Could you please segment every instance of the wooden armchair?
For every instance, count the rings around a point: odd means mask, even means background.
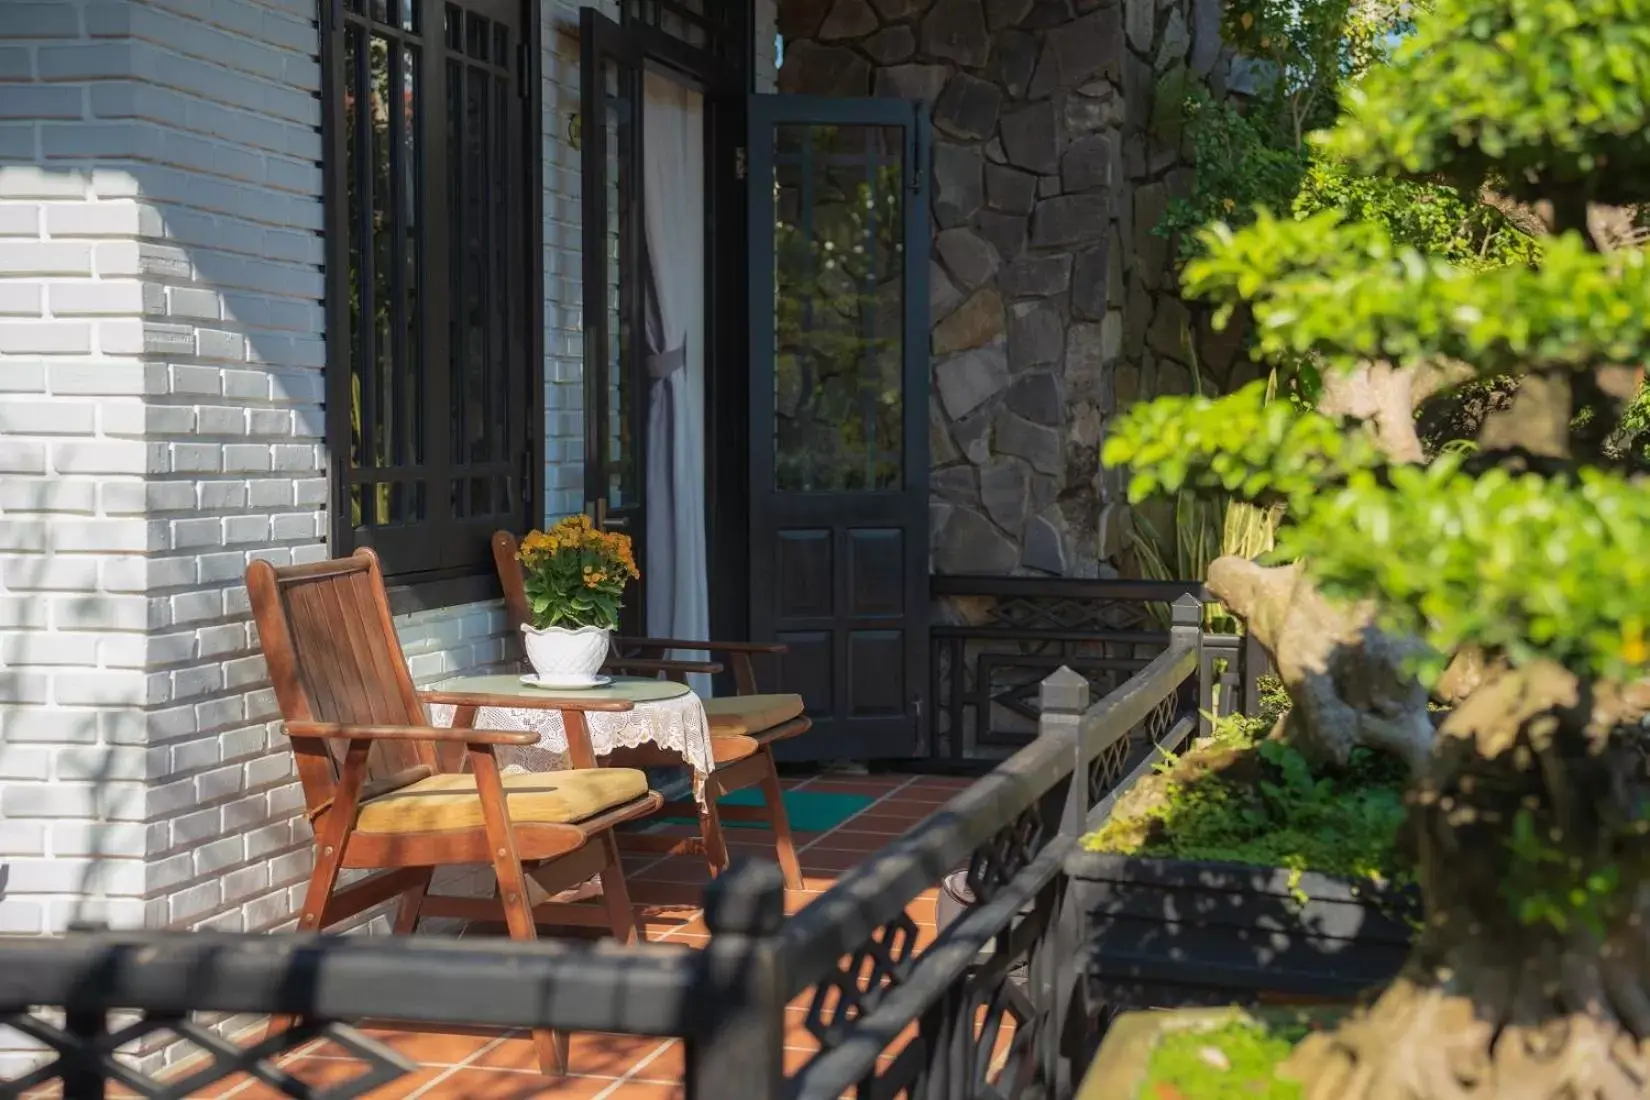
[[[684,682],[690,673],[716,673],[725,667],[717,661],[681,661],[664,657],[672,649],[726,656],[732,664],[738,696],[703,700],[714,739],[715,767],[706,779],[704,808],[688,800],[665,804],[667,815],[700,818],[700,837],[682,838],[636,833],[621,833],[620,845],[629,850],[668,854],[703,854],[714,875],[725,869],[729,859],[721,821],[746,821],[765,825],[774,834],[776,853],[788,887],[801,890],[803,884],[772,750],[772,743],[802,734],[812,727],[800,696],[792,694],[758,694],[752,657],[759,654],[781,655],[788,651],[784,645],[614,638],[615,652],[603,668],[613,674],[652,675]],[[493,552],[513,632],[530,619],[516,536],[501,530],[492,537]],[[623,750],[603,762],[632,768],[681,765],[679,757],[646,747]],[[751,787],[760,787],[765,806],[717,806],[720,796]]]
[[[316,932],[400,895],[394,932],[410,934],[424,915],[504,921],[515,940],[533,941],[537,922],[606,927],[623,943],[636,939],[636,928],[613,830],[620,823],[651,815],[663,803],[640,772],[626,767],[544,775],[501,775],[495,747],[536,742],[532,733],[432,728],[396,638],[377,556],[364,548],[348,558],[280,569],[259,560],[247,570],[247,582],[262,649],[296,760],[317,853],[300,915],[299,930]],[[499,887],[493,898],[444,897],[427,892],[436,866],[490,864]],[[566,1035],[544,1031],[533,1034],[542,1070],[554,1074],[567,1070]],[[560,904],[546,899],[600,874],[602,891],[600,903]],[[628,709],[629,703],[566,701],[569,734],[584,729],[582,711]],[[461,747],[471,768],[467,774],[441,773],[436,746]],[[339,890],[340,871],[363,868],[383,872]]]

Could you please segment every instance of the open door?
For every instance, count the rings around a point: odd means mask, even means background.
[[[784,757],[813,759],[901,757],[915,754],[924,717],[928,647],[928,225],[926,120],[920,105],[898,100],[754,96],[749,106],[750,387],[750,587],[752,638],[789,644],[777,674],[782,690],[802,693],[815,726],[809,735],[783,744]]]

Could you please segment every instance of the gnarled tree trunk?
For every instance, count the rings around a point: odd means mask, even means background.
[[[1428,921],[1402,978],[1334,1032],[1311,1036],[1282,1071],[1305,1082],[1308,1100],[1626,1100],[1650,1094],[1650,860],[1650,785],[1636,747],[1640,727],[1621,722],[1634,706],[1614,687],[1584,684],[1554,665],[1494,672],[1443,724],[1436,749],[1410,800]]]

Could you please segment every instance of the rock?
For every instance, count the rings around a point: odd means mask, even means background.
[[[1113,138],[1108,134],[1094,134],[1075,141],[1067,149],[1061,161],[1061,179],[1064,190],[1069,193],[1112,186],[1115,176],[1113,165],[1115,161]]]
[[[993,136],[985,147],[985,155],[988,162],[1000,166],[1006,164],[1007,160],[1000,138]]]
[[[1007,27],[1018,27],[1033,5],[1033,0],[984,0],[986,22],[993,30]]]
[[[1058,363],[1063,353],[1064,337],[1064,325],[1058,308],[1051,300],[1018,304],[1012,307],[1008,335],[1008,359],[1010,371],[1020,373],[1035,367]]]
[[[941,142],[935,144],[933,154],[934,214],[942,229],[958,225],[970,220],[983,204],[983,158],[978,149]]]
[[[953,509],[940,535],[935,551],[935,567],[940,574],[1006,574],[1014,569],[1020,558],[1019,548],[981,513],[972,509],[958,507]]]
[[[1104,238],[1109,212],[1109,196],[1104,193],[1043,198],[1032,215],[1031,240],[1033,245],[1040,248],[1075,245]]]
[[[930,0],[871,0],[885,22],[903,20],[920,13],[926,9]]]
[[[1108,81],[1099,81],[1087,86],[1095,89],[1094,95],[1081,92],[1065,95],[1061,104],[1062,120],[1068,139],[1084,135],[1113,131],[1122,126],[1126,119],[1125,105],[1116,88]]]
[[[1063,536],[1048,512],[1033,518],[1026,526],[1024,550],[1021,559],[1021,565],[1058,576],[1065,575],[1067,561]]]
[[[1148,55],[1152,45],[1156,7],[1155,0],[1123,0],[1124,15],[1128,44],[1139,53]]]
[[[931,399],[930,404],[929,433],[930,463],[935,466],[942,466],[962,458],[961,452],[955,444],[948,429],[947,421],[939,404]]]
[[[1112,4],[1067,24],[1048,37],[1054,46],[1062,85],[1074,86],[1101,75],[1120,76],[1123,50],[1123,9],[1117,4]]]
[[[880,65],[887,66],[910,59],[916,52],[916,37],[909,26],[895,25],[882,29],[860,43],[860,48]]]
[[[871,81],[871,66],[851,50],[843,47],[822,45],[810,40],[802,40],[786,50],[779,74],[779,91],[792,94],[813,94],[832,97],[865,97]]]
[[[1156,81],[1152,93],[1152,109],[1148,123],[1148,129],[1154,148],[1150,169],[1155,173],[1167,168],[1178,156],[1179,143],[1186,128],[1186,106],[1190,93],[1188,70],[1182,61],[1176,59],[1168,65]],[[1154,150],[1160,146],[1168,155],[1159,161]]]
[[[1004,335],[1003,302],[995,286],[988,285],[978,290],[941,322],[934,326],[932,336],[932,355],[941,356],[984,346]]]
[[[993,52],[995,78],[1011,98],[1020,98],[1024,96],[1028,88],[1037,64],[1039,45],[1036,37],[1021,30],[1004,30],[997,35]]]
[[[1163,31],[1159,39],[1159,47],[1153,66],[1159,71],[1166,71],[1172,64],[1186,60],[1191,44],[1191,37],[1186,23],[1179,7],[1173,7],[1170,11]]]
[[[1058,64],[1052,44],[1045,41],[1036,67],[1026,92],[1026,97],[1035,100],[1047,97],[1059,87],[1060,81]]]
[[[777,31],[786,41],[788,46],[793,43],[800,45],[802,40],[814,38],[832,5],[832,0],[787,0],[777,6]],[[791,50],[787,49],[785,59],[789,60]]]
[[[832,10],[819,29],[817,36],[820,40],[831,41],[858,38],[877,30],[879,21],[866,0],[836,0]]]
[[[1000,347],[990,346],[976,349],[940,362],[935,368],[936,384],[946,415],[955,423],[1007,388],[1009,378],[1006,357]]]
[[[1063,369],[1063,377],[1068,400],[1097,395],[1100,391],[1106,359],[1103,353],[1103,338],[1100,324],[1079,323],[1068,326]]]
[[[934,239],[935,248],[947,268],[965,290],[974,290],[993,276],[999,267],[999,258],[995,249],[971,229],[959,226],[940,232]]]
[[[1137,272],[1132,272],[1129,278],[1129,285],[1124,307],[1123,344],[1123,356],[1137,360],[1145,350],[1145,338],[1151,324],[1152,296],[1142,283]]]
[[[1019,377],[1009,389],[1005,397],[1005,407],[1032,423],[1053,427],[1060,426],[1063,406],[1058,383],[1053,373],[1040,371]]]
[[[1123,254],[1118,227],[1114,224],[1108,231],[1105,238],[1106,256],[1106,281],[1105,285],[1106,303],[1108,307],[1114,309],[1123,307],[1126,291],[1126,286],[1123,275]]]
[[[1018,257],[1024,247],[1027,234],[1027,220],[1025,216],[983,211],[977,217],[977,224],[982,235],[992,244],[1003,259],[1010,261]]]
[[[1139,395],[1139,368],[1129,364],[1121,364],[1115,369],[1113,391],[1115,408],[1125,409],[1135,403]]]
[[[1074,314],[1087,320],[1098,320],[1105,316],[1108,304],[1107,295],[1108,248],[1103,238],[1101,243],[1078,253],[1075,258],[1072,280],[1072,306]]]
[[[989,410],[982,408],[972,414],[957,421],[953,429],[953,436],[964,457],[977,466],[985,464],[990,459],[989,437],[991,420]]]
[[[1098,548],[1100,556],[1108,560],[1117,558],[1123,551],[1128,541],[1128,535],[1133,528],[1132,511],[1126,503],[1114,502],[1102,506],[1098,524]]]
[[[997,453],[1011,455],[1024,459],[1035,469],[1045,473],[1055,474],[1061,471],[1063,464],[1063,449],[1058,430],[1034,424],[1007,410],[999,410],[993,422],[993,437],[994,449]]]
[[[876,76],[875,93],[877,97],[918,100],[932,106],[943,90],[950,70],[942,65],[905,64],[879,70]],[[787,50],[786,64],[790,63]]]
[[[996,127],[1003,94],[994,84],[960,71],[951,78],[934,106],[933,119],[935,126],[942,131],[955,137],[968,140],[983,140],[992,134]]]
[[[994,210],[1016,214],[1029,214],[1033,209],[1036,197],[1037,177],[999,164],[988,164],[985,169],[986,204]]]
[[[1206,77],[1211,73],[1219,59],[1222,46],[1220,38],[1221,12],[1221,0],[1193,0],[1191,68],[1198,77]]]
[[[1029,496],[1029,475],[1023,463],[1010,458],[1001,458],[993,460],[979,471],[979,500],[986,512],[995,523],[1007,531],[1019,531],[1024,524]]]
[[[1026,106],[1003,116],[1002,139],[1009,162],[1024,169],[1046,175],[1058,172],[1059,136],[1053,106],[1047,101]]]
[[[1171,274],[1168,270],[1168,240],[1154,232],[1167,212],[1168,192],[1164,183],[1158,181],[1142,185],[1135,191],[1133,210],[1133,248],[1136,260],[1135,267],[1147,287],[1154,288],[1165,285]]]
[[[1031,10],[1021,18],[1020,24],[1027,29],[1046,29],[1059,27],[1071,20],[1072,14],[1068,0],[1034,0]]]
[[[977,67],[985,64],[989,57],[990,41],[980,0],[939,0],[922,21],[922,49],[930,56],[952,60],[963,66]]]
[[[1100,444],[1104,419],[1099,405],[1093,402],[1082,402],[1072,406],[1066,418],[1066,437],[1069,444],[1084,450],[1097,449]]]
[[[955,504],[976,505],[981,502],[981,492],[977,485],[976,467],[967,464],[936,469],[930,476],[930,496]]]
[[[1120,311],[1114,310],[1106,313],[1101,325],[1101,362],[1107,364],[1115,362],[1122,355],[1124,328],[1124,314]]]
[[[1061,193],[1060,183],[1057,177],[1053,176],[1039,177],[1038,186],[1038,194],[1040,198],[1052,197]]]
[[[1183,363],[1189,358],[1186,345],[1190,315],[1180,298],[1172,293],[1160,294],[1154,308],[1152,321],[1147,337],[1148,346],[1163,357]]]
[[[1041,297],[1057,295],[1066,289],[1071,280],[1072,262],[1070,255],[1051,255],[1047,256],[1026,256],[1004,267],[999,276],[999,288],[1007,297]]]
[[[946,316],[963,298],[963,293],[954,285],[942,266],[936,262],[930,261],[929,286],[929,300],[930,322],[934,323]]]
[[[1278,72],[1276,65],[1268,61],[1237,55],[1232,58],[1227,79],[1227,89],[1234,95],[1257,96],[1269,90],[1277,78]]]

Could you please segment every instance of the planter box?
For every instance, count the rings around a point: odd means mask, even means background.
[[[1415,931],[1407,919],[1420,916],[1419,894],[1409,889],[1385,889],[1319,874],[1304,874],[1292,884],[1287,871],[1236,864],[1147,858],[1077,851],[1065,865],[1084,920],[1084,965],[1097,1000],[1109,1009],[1224,1004],[1301,1003],[1350,999],[1366,988],[1391,981],[1407,957]]]
[[[1251,1012],[1233,1007],[1131,1012],[1118,1017],[1077,1090],[1076,1100],[1134,1100],[1146,1083],[1151,1057],[1160,1041],[1167,1035],[1188,1030],[1213,1031],[1235,1022],[1250,1021],[1262,1024],[1281,1014],[1262,1010]],[[1326,1024],[1340,1014],[1341,1010],[1324,1011],[1323,1018]]]

